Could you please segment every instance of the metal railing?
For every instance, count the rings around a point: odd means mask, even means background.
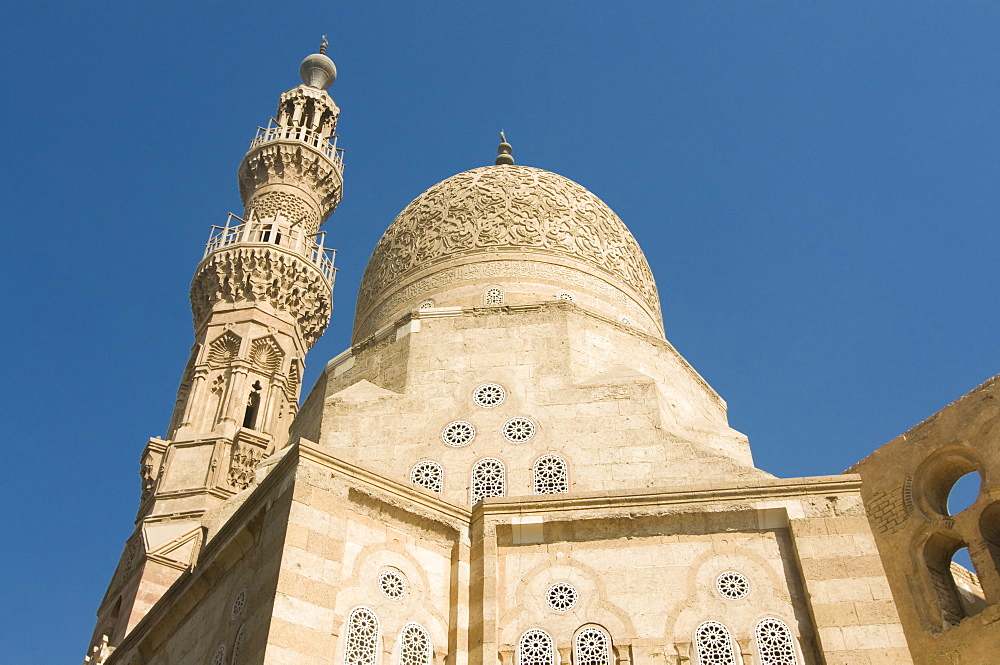
[[[272,118],[266,127],[259,127],[255,136],[250,145],[250,149],[267,142],[281,140],[291,140],[303,142],[316,149],[330,159],[341,172],[343,171],[343,150],[336,147],[336,136],[333,141],[326,139],[316,131],[300,126],[290,126],[280,125]]]
[[[334,266],[335,250],[323,246],[325,231],[307,235],[299,229],[282,225],[279,220],[253,220],[248,222],[229,212],[225,226],[212,226],[204,256],[208,256],[212,252],[237,244],[260,245],[272,245],[284,248],[302,256],[316,266],[327,280],[332,283],[336,269]]]

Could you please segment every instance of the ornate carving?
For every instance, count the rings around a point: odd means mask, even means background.
[[[253,482],[255,469],[263,458],[263,451],[255,446],[239,443],[234,443],[228,475],[229,484],[239,490],[246,489]]]
[[[279,140],[263,143],[251,149],[241,163],[238,173],[241,199],[248,205],[256,191],[269,184],[286,184],[314,194],[316,198],[315,203],[321,221],[325,221],[339,203],[342,195],[343,178],[339,165],[307,144],[292,140]]]
[[[581,186],[559,175],[530,167],[505,165],[479,168],[455,175],[427,190],[400,213],[379,242],[364,274],[358,300],[359,314],[377,304],[377,300],[409,273],[459,256],[501,249],[534,250],[583,260],[639,292],[651,312],[659,312],[658,295],[650,269],[637,243],[622,221],[597,197]]]
[[[309,233],[314,233],[319,225],[319,219],[316,211],[301,198],[287,192],[268,191],[252,199],[248,204],[244,218],[248,220],[276,220],[279,216],[284,218],[289,227],[300,225]]]
[[[330,287],[317,268],[306,260],[269,247],[235,245],[228,249],[211,253],[199,266],[192,283],[191,298],[195,328],[199,327],[210,314],[215,303],[266,302],[279,311],[286,311],[296,320],[305,347],[309,349],[322,334],[328,324],[332,307],[332,295]]]
[[[279,371],[284,354],[274,337],[267,337],[253,340],[251,347],[249,359],[254,366],[265,374],[272,374]]]
[[[238,357],[241,343],[240,337],[230,331],[226,331],[212,342],[209,347],[208,356],[208,364],[215,367],[220,367],[228,365]]]
[[[153,491],[158,473],[156,466],[156,460],[152,452],[147,450],[140,464],[141,490],[141,500],[145,500]]]

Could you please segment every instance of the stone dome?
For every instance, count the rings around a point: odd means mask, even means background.
[[[354,341],[358,342],[408,311],[424,306],[482,306],[457,295],[456,286],[471,283],[510,285],[511,293],[521,293],[520,302],[552,300],[558,297],[576,300],[580,304],[662,336],[662,322],[656,285],[643,252],[623,222],[603,201],[582,186],[558,174],[527,166],[497,165],[465,171],[436,184],[412,201],[394,220],[376,246],[362,278],[356,310]],[[578,292],[583,298],[568,297]]]

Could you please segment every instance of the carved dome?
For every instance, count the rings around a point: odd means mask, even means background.
[[[623,321],[638,317],[646,321],[645,327],[662,334],[659,301],[652,273],[640,247],[621,219],[599,198],[580,185],[560,175],[532,167],[501,165],[478,168],[455,175],[426,190],[398,215],[377,244],[362,279],[356,311],[355,342],[391,322],[403,311],[414,309],[430,293],[452,284],[477,278],[502,282],[504,278],[565,284],[613,306]],[[444,301],[437,304],[444,306],[468,304]]]

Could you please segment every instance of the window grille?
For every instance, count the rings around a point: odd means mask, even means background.
[[[545,631],[533,629],[524,633],[519,640],[517,651],[517,665],[555,665],[555,651],[552,639]]]
[[[506,396],[505,388],[492,382],[478,386],[473,393],[473,400],[479,406],[485,408],[491,408],[500,405],[504,400]]]
[[[432,648],[429,635],[423,627],[415,623],[407,623],[401,631],[400,665],[427,665],[431,664]]]
[[[475,504],[485,497],[499,497],[505,495],[505,467],[501,461],[493,458],[485,458],[476,463],[472,471],[471,504]]]
[[[345,665],[375,665],[377,656],[379,636],[379,623],[375,613],[363,606],[352,610],[347,621],[347,631],[344,661]]]
[[[610,665],[611,659],[611,639],[605,631],[597,627],[587,627],[578,632],[574,640],[573,665]]]
[[[737,665],[737,662],[730,633],[726,627],[720,623],[713,621],[708,621],[697,627],[695,634],[695,643],[699,665]]]
[[[553,454],[541,457],[533,464],[534,494],[543,494],[564,493],[569,491],[568,476],[568,465],[562,458]]]
[[[230,665],[238,665],[239,659],[239,654],[244,636],[244,632],[246,624],[244,623],[239,628],[234,641],[230,663]]]
[[[437,493],[443,492],[443,467],[435,461],[426,460],[415,465],[411,471],[410,476],[410,481],[415,484],[422,486]]]
[[[241,615],[245,606],[247,598],[247,589],[244,588],[239,591],[234,600],[232,605],[230,618],[233,622]]]
[[[476,429],[471,423],[464,421],[454,421],[446,425],[442,433],[442,439],[445,444],[454,447],[459,447],[467,445],[474,439],[476,433]]]
[[[388,598],[394,600],[400,600],[405,597],[407,589],[407,584],[405,579],[402,574],[394,570],[385,570],[380,574],[378,582],[381,592]]]
[[[216,650],[213,657],[212,661],[212,665],[226,665],[226,648],[225,644],[220,644]]]
[[[484,293],[484,305],[489,306],[499,306],[504,304],[505,300],[505,295],[503,290],[498,287],[489,287]]]
[[[733,600],[745,598],[748,595],[750,587],[749,580],[743,575],[734,571],[725,571],[717,579],[716,585],[719,593],[724,597]]]
[[[755,634],[761,665],[796,665],[797,661],[792,634],[788,627],[780,620],[773,618],[765,618],[757,624]]]
[[[529,440],[533,437],[536,428],[534,423],[530,419],[522,417],[517,417],[509,420],[503,425],[502,432],[505,438],[513,443],[522,443]]]
[[[420,310],[434,308],[435,304],[434,300],[426,300],[421,302],[419,306]]]
[[[560,582],[550,586],[547,591],[546,597],[549,607],[556,611],[564,612],[574,607],[578,599],[578,593],[574,587],[570,584],[565,582]]]
[[[562,291],[557,294],[556,298],[560,300],[574,301],[575,300],[574,296],[570,293],[565,291]]]

